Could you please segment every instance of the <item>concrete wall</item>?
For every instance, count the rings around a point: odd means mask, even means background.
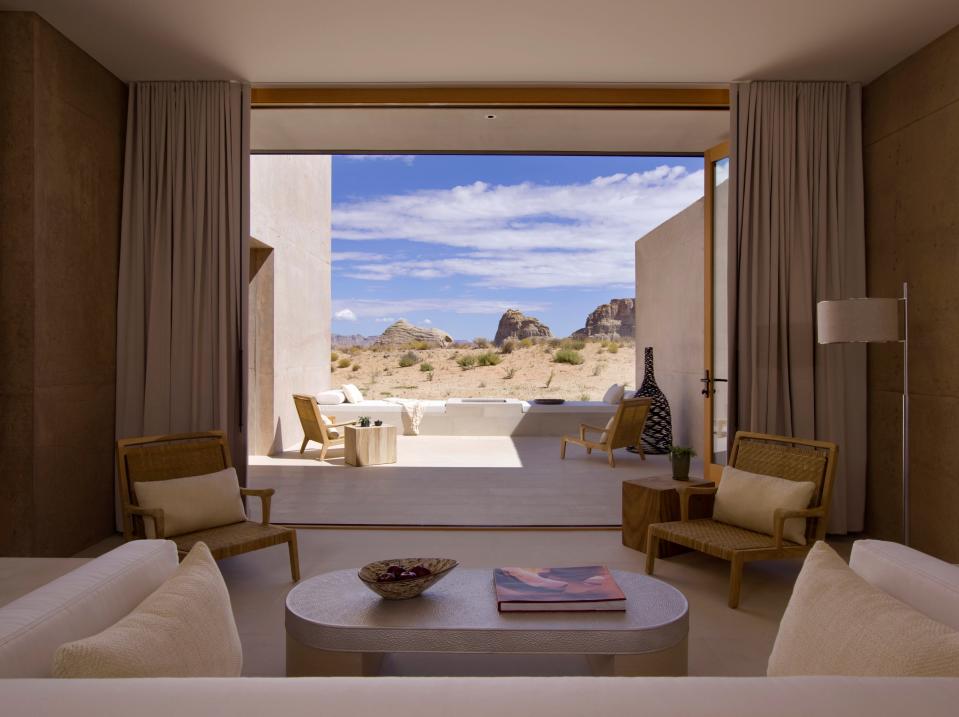
[[[0,555],[70,555],[114,532],[113,456],[115,395],[116,294],[127,86],[35,14],[0,12],[0,344]]]
[[[959,60],[959,28],[954,29],[870,83],[864,90],[864,143],[868,295],[899,297],[903,280],[910,283],[911,476],[912,540],[915,547],[955,563],[959,560],[959,470],[959,311]],[[873,536],[897,539],[901,537],[900,400],[902,385],[902,349],[894,345],[871,345],[869,351],[868,459],[866,529]]]
[[[704,258],[704,203],[701,199],[648,233],[636,242],[636,313],[637,387],[643,380],[643,348],[654,346],[655,373],[658,384],[670,403],[674,444],[692,446],[699,454],[703,453],[704,402],[700,393],[704,351],[703,332],[704,315],[703,288]]]
[[[331,321],[330,240],[331,218],[331,157],[319,155],[255,155],[251,161],[251,235],[272,251],[267,261],[272,289],[254,286],[250,301],[251,337],[259,336],[258,345],[250,359],[250,425],[261,434],[251,437],[251,453],[275,453],[290,447],[298,448],[303,436],[292,398],[293,393],[314,394],[330,386]],[[272,382],[272,404],[270,420],[266,424],[268,383]],[[268,303],[272,303],[272,341],[267,342],[271,312]]]

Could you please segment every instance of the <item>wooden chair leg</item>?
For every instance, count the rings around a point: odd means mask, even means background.
[[[607,451],[608,455],[608,463],[611,468],[615,468],[615,461],[613,452],[612,448]]]
[[[304,437],[300,449],[300,454],[303,454],[308,443],[309,439],[306,437]]]
[[[561,460],[565,459],[567,442],[565,438],[561,439]]]
[[[291,574],[293,582],[298,582],[300,579],[300,572],[298,555],[297,536],[295,531],[292,531],[288,545]]]
[[[587,447],[586,450],[588,455],[591,455],[592,449],[591,447]]]
[[[659,539],[650,529],[647,532],[646,557],[645,572],[649,575],[653,574],[656,557],[658,553]]]
[[[743,561],[741,557],[734,555],[731,561],[730,574],[730,581],[728,601],[728,606],[733,609],[738,608],[740,598],[743,567]]]
[[[320,460],[325,460],[328,448],[328,444],[324,443],[321,446]]]

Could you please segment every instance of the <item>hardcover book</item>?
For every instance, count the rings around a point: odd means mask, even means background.
[[[499,612],[580,611],[626,611],[626,598],[606,566],[579,566],[581,567],[533,568],[507,567],[494,569],[494,584]]]

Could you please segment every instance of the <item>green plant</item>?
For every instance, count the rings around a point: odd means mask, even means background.
[[[360,364],[358,364],[354,363],[352,366],[351,371],[355,372],[359,371],[361,367]]]
[[[472,368],[476,365],[477,361],[477,357],[472,354],[465,354],[456,359],[457,364],[464,370],[467,370]]]
[[[578,351],[570,348],[565,348],[556,351],[553,358],[554,362],[559,363],[564,363],[574,365],[579,365],[584,363],[584,358]]]
[[[562,342],[563,348],[571,349],[575,351],[580,351],[584,349],[586,345],[585,341],[577,339],[573,339]]]
[[[331,361],[337,361],[339,357],[339,355],[336,351],[332,351],[334,352],[331,352]]]
[[[412,351],[408,351],[400,357],[399,362],[399,366],[403,368],[409,367],[415,364],[420,362],[420,357],[416,353]]]
[[[524,348],[529,348],[531,347],[536,343],[532,337],[526,337],[519,342],[520,346]]]
[[[371,423],[371,420],[369,416],[360,416],[358,419],[358,423],[360,427],[369,427]]]
[[[506,339],[502,344],[499,351],[503,354],[511,354],[515,350],[516,346],[516,342],[511,339]]]
[[[431,370],[427,372],[427,381],[432,382],[434,377],[434,373],[436,373],[432,370]]]
[[[417,350],[421,350],[421,351],[429,349],[429,344],[425,341],[416,341],[411,344],[411,348]]]
[[[590,396],[589,394],[584,392],[580,394],[580,401],[588,401],[590,400]]]
[[[423,361],[425,362],[420,363],[419,370],[422,372],[433,372],[433,367],[430,363]]]
[[[506,369],[504,373],[504,377],[506,380],[510,380],[514,377],[516,373],[516,369],[512,367]]]
[[[551,371],[545,385],[545,388],[549,388],[553,380],[555,375],[555,370]]]
[[[499,364],[502,360],[500,355],[492,351],[488,351],[481,354],[477,357],[477,363],[481,366],[494,366]]]
[[[562,340],[558,338],[550,338],[548,341],[548,346],[553,349],[559,348],[562,344]]]
[[[478,337],[474,339],[474,343],[477,348],[488,348],[489,344],[489,340],[483,337]]]
[[[697,455],[694,449],[690,447],[678,446],[672,445],[669,450],[670,455],[679,458],[687,457],[691,458]]]
[[[606,348],[607,348],[608,352],[613,354],[617,353],[620,347],[616,342],[609,342]]]
[[[344,357],[339,360],[337,364],[337,368],[346,368],[350,366],[352,362],[351,359]]]

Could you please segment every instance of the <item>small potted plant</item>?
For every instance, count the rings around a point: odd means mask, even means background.
[[[383,425],[383,421],[379,419],[378,419],[373,422],[375,427],[376,426],[378,427]]]
[[[369,416],[360,416],[358,419],[358,423],[360,427],[364,428],[368,428],[371,424],[371,420]]]
[[[691,447],[677,446],[671,446],[669,451],[670,461],[672,465],[672,476],[674,480],[680,480],[684,481],[689,479],[690,459],[696,455],[695,451]]]

